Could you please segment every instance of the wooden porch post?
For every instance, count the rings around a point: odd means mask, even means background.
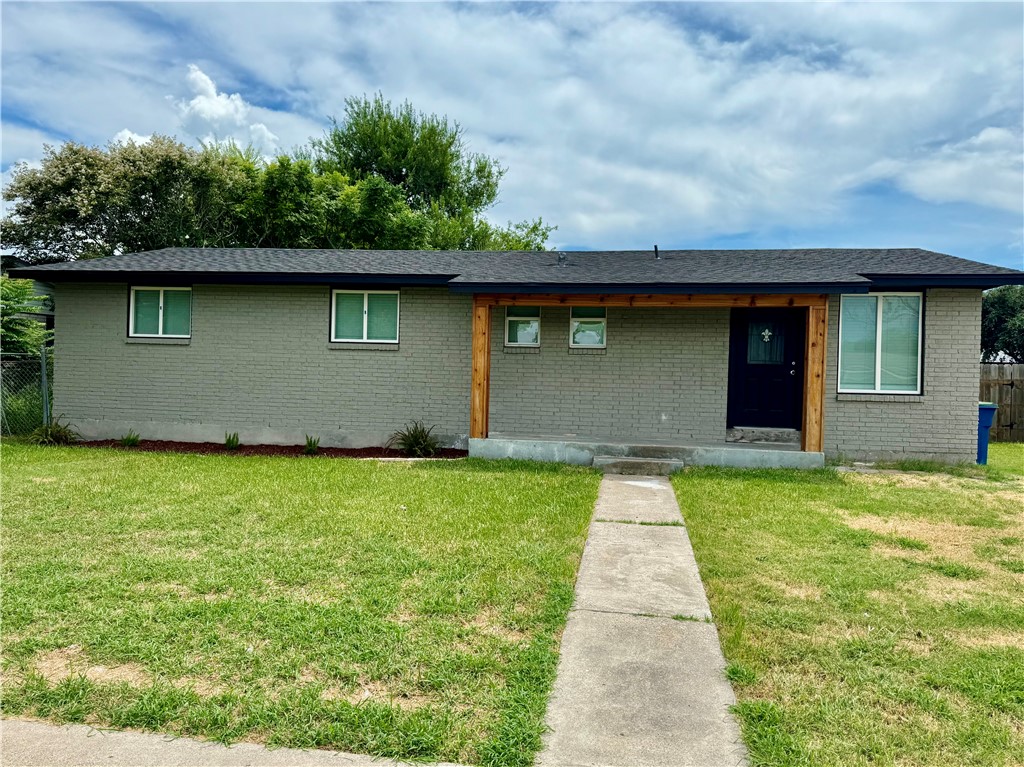
[[[474,295],[472,323],[472,360],[471,385],[470,438],[487,438],[488,432],[490,364],[491,302]]]
[[[823,439],[827,325],[828,309],[828,300],[826,295],[821,304],[809,306],[807,310],[806,331],[804,397],[803,417],[801,439],[803,452],[821,452],[823,448]]]

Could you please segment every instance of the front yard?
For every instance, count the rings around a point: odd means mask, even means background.
[[[368,461],[178,455],[77,448],[43,448],[3,444],[3,714],[304,747],[326,747],[387,756],[500,765],[529,765],[539,744],[543,715],[599,477],[589,470],[516,463],[447,462],[387,463]]]
[[[3,510],[3,714],[301,747],[324,747],[400,758],[527,766],[540,745],[544,711],[599,477],[589,469],[511,462],[395,462],[142,453],[107,449],[41,448],[5,443],[2,448]],[[687,470],[673,479],[739,698],[737,711],[754,765],[1021,765],[1024,752],[1024,445],[993,445],[990,470],[962,467],[951,473]]]
[[[848,474],[828,470],[812,472],[697,470],[675,475],[674,483],[711,603],[739,704],[737,710],[754,765],[1021,765],[1024,761],[1024,478],[1024,445],[995,445],[991,457],[996,481],[936,473]]]

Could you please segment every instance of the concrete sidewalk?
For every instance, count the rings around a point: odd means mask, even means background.
[[[747,764],[737,722],[728,709],[736,701],[724,674],[725,664],[693,553],[671,485],[666,479],[608,475],[603,479],[576,587],[576,600],[563,635],[557,680],[547,713],[548,733],[536,764],[547,767],[715,767]]]
[[[182,767],[396,767],[403,763],[368,756],[323,750],[269,749],[257,744],[243,743],[227,746],[217,743],[141,732],[101,730],[82,725],[54,725],[45,722],[3,719],[0,723],[0,763],[5,767]],[[459,767],[455,765],[436,765],[436,767]]]

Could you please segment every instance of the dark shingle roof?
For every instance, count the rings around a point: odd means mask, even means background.
[[[943,285],[967,287],[988,287],[1009,283],[1024,283],[1023,272],[920,249],[664,250],[656,260],[653,251],[581,251],[563,252],[311,250],[240,248],[222,249],[170,248],[161,250],[19,269],[15,275],[55,281],[134,281],[141,278],[202,282],[333,283],[377,281],[410,284],[448,284],[453,290],[476,291],[550,290],[639,290],[677,292],[723,290],[742,291],[832,291],[878,287]]]

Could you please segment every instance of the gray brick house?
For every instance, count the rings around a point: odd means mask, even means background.
[[[742,449],[763,465],[815,465],[827,454],[863,458],[918,456],[954,461],[972,459],[976,434],[981,291],[998,285],[1024,283],[1024,273],[918,249],[547,252],[331,251],[175,248],[19,269],[14,273],[56,285],[55,408],[89,438],[114,438],[134,429],[145,438],[216,441],[237,430],[245,443],[301,443],[305,434],[320,435],[323,445],[377,445],[413,418],[435,425],[448,441],[481,455],[528,455],[586,462],[601,452],[627,456],[636,445],[670,456],[675,448],[701,451],[694,462],[726,463]]]

